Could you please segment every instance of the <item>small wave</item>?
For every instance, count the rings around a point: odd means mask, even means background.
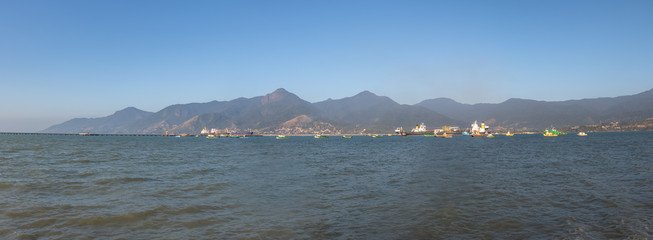
[[[8,183],[0,183],[0,190],[9,189],[15,186],[13,185],[15,184]]]
[[[76,225],[81,226],[105,226],[118,227],[137,222],[144,220],[156,215],[165,213],[168,209],[168,207],[162,205],[152,209],[143,211],[135,212],[131,212],[120,215],[112,216],[97,216],[77,218],[70,219],[70,221]]]
[[[617,232],[621,233],[629,239],[650,239],[651,235],[650,233],[653,231],[653,221],[644,219],[628,219],[620,218],[615,228]]]
[[[94,181],[97,184],[103,185],[117,183],[126,183],[137,182],[150,181],[155,179],[140,177],[121,177],[123,178],[118,178],[102,179]]]
[[[33,216],[35,216],[30,212],[19,212],[7,211],[3,213],[10,218],[29,218]]]
[[[28,224],[24,225],[20,227],[21,229],[36,228],[42,229],[47,227],[52,226],[58,222],[59,222],[59,219],[53,218],[47,218],[45,219],[40,219],[32,222]]]
[[[171,211],[169,212],[174,215],[189,214],[200,213],[209,211],[222,210],[225,208],[220,206],[206,205],[191,205],[193,206],[189,206]]]

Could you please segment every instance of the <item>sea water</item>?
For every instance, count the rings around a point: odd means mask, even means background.
[[[236,139],[211,139],[191,137],[63,136],[33,135],[0,135],[0,239],[377,239],[649,239],[653,237],[653,132],[630,133],[591,133],[586,138],[573,135],[554,137],[534,135],[497,136],[493,138],[454,137],[450,139],[427,137],[383,137],[355,136],[351,139],[299,137],[281,140],[270,137],[255,137]]]

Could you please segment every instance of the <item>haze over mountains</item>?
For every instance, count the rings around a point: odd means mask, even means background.
[[[364,91],[354,96],[341,99],[310,103],[281,88],[264,96],[249,98],[240,98],[229,101],[215,101],[204,103],[180,104],[169,106],[155,113],[144,111],[131,107],[116,112],[110,116],[99,118],[77,118],[49,127],[41,132],[60,133],[78,133],[83,132],[102,133],[162,134],[167,131],[172,134],[186,133],[197,134],[204,128],[212,128],[238,130],[251,130],[258,133],[360,133],[391,132],[398,127],[410,128],[422,122],[431,128],[438,128],[445,125],[467,128],[474,120],[484,121],[491,126],[519,130],[594,124],[607,121],[638,121],[653,117],[653,89],[634,95],[609,98],[601,98],[552,102],[518,99],[510,99],[504,102],[495,104],[463,104],[447,98],[439,98],[426,100],[414,105],[400,104],[387,97],[376,95],[368,91]]]

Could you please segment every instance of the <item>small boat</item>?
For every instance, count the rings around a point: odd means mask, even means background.
[[[543,136],[548,137],[557,137],[559,134],[553,132],[553,131],[546,130],[543,132]]]
[[[566,132],[562,132],[558,131],[554,128],[549,129],[551,130],[547,129],[543,131],[543,136],[548,137],[556,137],[560,135],[564,135],[568,134]]]
[[[427,137],[435,137],[435,134],[425,134],[422,136]]]
[[[323,138],[329,138],[330,136],[323,135],[319,134],[315,134],[317,135],[314,135],[314,138],[318,139]]]
[[[353,137],[351,136],[342,136],[342,138],[346,139],[350,139]]]
[[[371,136],[374,138],[380,138],[384,137],[384,135],[376,134]]]
[[[514,136],[514,133],[512,133],[509,131],[504,135],[509,136]]]
[[[587,133],[583,132],[580,132],[576,135],[581,136],[587,136]]]
[[[494,138],[494,135],[492,134],[488,134],[487,137],[490,138]]]
[[[218,136],[214,135],[209,135],[207,136],[205,137],[209,139],[214,138],[220,138]]]
[[[289,137],[285,135],[278,135],[277,134],[276,139],[289,139]]]
[[[434,136],[441,138],[452,138],[452,135],[451,134],[447,134],[445,131],[445,133],[437,135],[437,134]]]

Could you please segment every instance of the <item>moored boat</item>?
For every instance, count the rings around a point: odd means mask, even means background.
[[[401,128],[401,132],[398,134],[403,136],[406,135],[421,135],[430,134],[434,131],[429,131],[424,123],[419,124],[421,125],[416,125],[415,128],[411,129],[411,131],[409,132],[403,132],[403,128],[402,130]],[[398,131],[396,130],[395,130],[396,132]]]
[[[504,135],[509,136],[514,136],[514,133],[512,133],[509,131]]]
[[[453,135],[452,134],[448,134],[445,132],[442,134],[437,134],[434,136],[441,138],[452,138]]]
[[[543,136],[548,137],[556,137],[560,134],[553,132],[555,131],[551,131],[547,129],[547,131],[546,129],[543,133]]]
[[[232,136],[245,137],[249,137],[253,136],[253,132],[239,132],[237,133],[231,133],[229,134],[230,138]]]
[[[581,136],[587,136],[587,133],[583,132],[580,132],[576,135]]]
[[[353,136],[348,136],[344,135],[346,136],[342,136],[342,138],[347,139],[351,139],[352,137]]]
[[[276,139],[289,139],[289,137],[285,135],[278,135],[277,134]]]
[[[486,129],[490,128],[483,122],[482,121],[480,127],[477,123],[477,121],[476,121],[470,126],[472,127],[471,132],[472,132],[471,135],[473,137],[487,137],[489,133],[490,132]]]
[[[552,129],[547,129],[543,131],[543,136],[548,137],[556,137],[560,135],[564,135],[568,134],[566,132],[562,132],[558,131],[554,128],[550,128]]]
[[[330,136],[318,134],[314,135],[314,138],[318,139],[325,138],[329,138]]]

